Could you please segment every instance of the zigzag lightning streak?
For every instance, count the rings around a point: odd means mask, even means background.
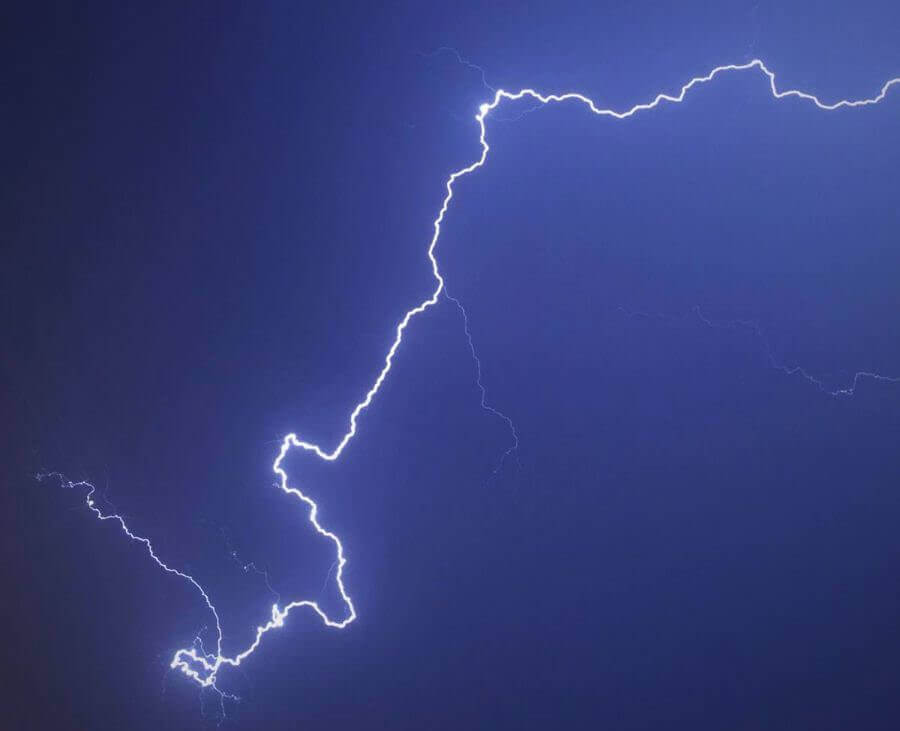
[[[344,584],[344,569],[347,562],[342,542],[337,535],[323,527],[318,520],[318,505],[308,496],[291,485],[282,464],[292,447],[313,453],[323,461],[336,461],[356,434],[360,415],[370,406],[390,371],[405,331],[412,319],[437,303],[445,285],[435,254],[443,222],[454,194],[454,183],[484,166],[490,148],[487,142],[485,121],[489,114],[505,100],[512,101],[528,98],[541,105],[572,101],[586,105],[593,114],[622,120],[666,102],[681,103],[690,90],[728,72],[758,70],[767,78],[772,95],[777,99],[792,97],[807,101],[824,111],[875,105],[883,100],[891,87],[900,84],[900,77],[888,80],[875,97],[857,100],[843,100],[825,104],[814,95],[797,90],[778,91],[774,75],[759,58],[746,63],[718,66],[705,75],[693,78],[675,95],[660,93],[650,102],[638,104],[625,111],[598,107],[594,101],[580,93],[542,94],[529,88],[514,92],[497,89],[491,102],[482,103],[475,118],[479,126],[480,156],[474,162],[451,173],[445,183],[446,193],[433,224],[433,234],[427,252],[436,286],[431,296],[409,310],[396,326],[394,339],[385,357],[382,368],[364,397],[350,413],[348,429],[331,450],[299,438],[294,432],[285,436],[273,467],[282,491],[296,498],[308,507],[308,518],[315,531],[334,544],[337,557],[335,579],[346,610],[342,619],[332,619],[314,600],[293,601],[282,608],[277,603],[272,606],[271,619],[256,628],[255,639],[245,650],[232,656],[223,655],[221,625],[215,608],[203,587],[192,576],[170,567],[156,555],[149,539],[133,534],[120,515],[103,513],[96,505],[93,496],[96,489],[88,483],[62,482],[69,487],[86,488],[85,504],[101,521],[114,521],[130,539],[144,545],[152,558],[165,572],[176,575],[196,588],[215,619],[217,638],[215,653],[207,653],[200,642],[175,652],[170,665],[201,686],[216,688],[217,675],[224,666],[237,667],[258,648],[264,636],[272,630],[283,626],[285,620],[294,609],[307,608],[316,614],[326,626],[341,629],[353,622],[358,615]],[[873,374],[863,373],[856,376],[854,382],[863,376],[873,378]]]

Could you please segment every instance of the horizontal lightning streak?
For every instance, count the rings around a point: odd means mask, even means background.
[[[336,461],[357,433],[359,416],[370,406],[390,371],[405,331],[412,319],[437,303],[445,285],[435,254],[443,222],[454,194],[455,182],[484,166],[490,148],[487,142],[485,118],[505,100],[513,101],[528,98],[542,105],[560,102],[575,101],[586,105],[592,113],[621,120],[658,106],[663,102],[680,103],[691,89],[708,82],[723,73],[756,69],[767,77],[772,95],[777,99],[794,97],[811,102],[820,109],[830,111],[845,107],[862,107],[876,104],[884,98],[891,87],[900,83],[900,78],[894,78],[885,83],[878,94],[872,98],[824,103],[812,94],[796,90],[778,91],[774,75],[761,60],[756,59],[747,63],[718,66],[705,75],[693,78],[675,95],[660,93],[652,101],[636,105],[624,111],[598,107],[593,100],[579,93],[543,94],[529,88],[513,92],[497,89],[491,102],[482,104],[475,118],[479,126],[481,154],[474,162],[451,173],[445,183],[446,192],[433,225],[433,233],[427,252],[436,286],[429,297],[406,312],[395,328],[394,338],[376,378],[364,397],[350,413],[348,429],[331,450],[299,438],[294,432],[285,436],[273,465],[281,490],[305,503],[309,510],[308,518],[316,532],[333,543],[337,554],[335,579],[346,610],[342,619],[333,619],[313,600],[294,601],[280,609],[277,603],[272,606],[271,619],[257,627],[254,640],[245,650],[233,656],[225,656],[222,651],[222,633],[218,615],[205,590],[192,576],[170,567],[157,556],[149,540],[132,533],[120,515],[105,514],[96,507],[93,497],[95,488],[88,483],[63,482],[67,487],[86,487],[86,505],[102,521],[115,521],[130,539],[144,545],[153,560],[167,573],[176,575],[195,586],[215,619],[217,638],[215,654],[205,652],[198,641],[194,647],[177,650],[170,665],[203,687],[215,687],[217,675],[222,666],[238,666],[258,648],[265,634],[281,626],[294,608],[310,608],[329,627],[344,628],[356,619],[357,614],[351,598],[346,591],[343,572],[347,561],[342,543],[336,534],[324,528],[318,520],[318,505],[298,489],[290,486],[282,464],[290,449],[299,448],[329,462]],[[873,374],[857,373],[849,393],[861,377],[878,377]],[[499,412],[493,411],[501,418],[507,418]]]
[[[771,367],[784,373],[789,376],[799,376],[814,386],[820,391],[832,397],[853,396],[861,380],[867,379],[885,383],[900,383],[900,377],[887,376],[871,371],[860,370],[854,373],[848,385],[844,387],[829,389],[824,380],[813,375],[806,369],[800,365],[792,366],[786,365],[777,358],[772,350],[768,339],[759,322],[752,320],[739,320],[717,321],[709,319],[700,311],[699,307],[694,307],[693,311],[699,321],[708,327],[719,329],[733,329],[739,327],[749,330],[757,337],[763,346],[766,357]]]
[[[698,305],[689,310],[699,323],[710,329],[729,330],[743,329],[751,332],[760,342],[766,359],[770,367],[789,376],[799,376],[824,394],[834,398],[854,396],[860,382],[867,379],[883,383],[900,383],[900,377],[888,376],[872,371],[859,370],[853,373],[847,386],[829,389],[824,379],[815,376],[805,367],[798,365],[786,365],[777,357],[761,324],[756,320],[741,319],[723,320],[713,320],[704,315]],[[659,321],[671,323],[688,320],[689,315],[671,315],[654,312],[632,311],[620,306],[616,309],[628,318]]]

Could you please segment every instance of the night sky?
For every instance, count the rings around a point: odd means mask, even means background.
[[[876,107],[825,112],[799,100],[774,100],[759,71],[721,76],[686,99],[624,121],[597,118],[578,105],[503,104],[487,120],[491,152],[486,166],[458,183],[437,251],[449,290],[466,307],[489,403],[513,419],[521,446],[501,463],[512,438],[506,423],[484,409],[460,311],[445,299],[412,322],[379,395],[337,464],[292,453],[286,464],[292,480],[319,503],[321,522],[341,537],[349,560],[344,577],[360,618],[338,631],[299,609],[238,671],[222,671],[220,686],[242,700],[223,704],[167,666],[212,619],[194,588],[156,567],[141,547],[87,512],[81,492],[34,478],[46,470],[94,483],[102,509],[119,513],[169,564],[198,578],[220,611],[228,654],[246,647],[276,599],[314,598],[339,617],[331,545],[313,533],[302,505],[275,489],[271,465],[286,432],[332,447],[381,366],[399,318],[434,289],[426,253],[448,175],[479,156],[476,113],[495,87],[579,92],[621,110],[725,64],[762,58],[784,88],[802,88],[826,101],[874,96],[900,69],[900,5],[882,2],[721,2],[459,3],[23,3],[3,10],[0,76],[3,82],[0,304],[3,510],[2,725],[8,729],[442,729],[897,729],[900,716],[900,384],[862,378],[852,396],[830,396],[863,370],[900,377],[900,87]]]

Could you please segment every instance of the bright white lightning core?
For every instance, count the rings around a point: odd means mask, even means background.
[[[309,452],[326,461],[336,461],[356,434],[359,416],[370,406],[391,369],[405,331],[412,319],[437,303],[445,287],[435,253],[443,222],[454,194],[455,182],[484,166],[490,148],[486,139],[486,119],[504,100],[515,101],[526,97],[541,105],[571,101],[586,105],[593,114],[622,120],[666,102],[681,103],[692,88],[709,82],[721,74],[756,70],[765,76],[773,97],[779,99],[793,97],[810,102],[824,111],[875,105],[883,100],[891,87],[900,84],[900,77],[888,80],[875,97],[824,103],[812,94],[796,90],[778,91],[774,75],[761,60],[756,59],[746,63],[718,66],[705,75],[696,77],[687,82],[676,95],[660,93],[652,101],[636,105],[624,111],[599,107],[594,101],[579,93],[543,94],[528,88],[513,92],[496,89],[492,101],[481,104],[475,118],[478,124],[481,154],[474,162],[451,173],[445,183],[446,193],[433,224],[433,233],[427,252],[436,285],[431,296],[407,311],[396,327],[393,341],[372,385],[350,414],[347,429],[336,445],[329,449],[302,439],[294,433],[285,436],[273,465],[281,490],[303,503],[308,509],[308,518],[315,531],[334,544],[336,555],[335,579],[345,608],[341,618],[332,618],[313,600],[295,600],[282,607],[277,603],[272,606],[271,617],[257,627],[254,641],[242,651],[232,655],[223,654],[222,631],[218,614],[208,594],[195,578],[166,564],[156,555],[150,540],[132,533],[120,515],[101,512],[94,498],[95,488],[88,483],[71,483],[60,478],[65,486],[84,488],[86,505],[101,521],[114,521],[130,539],[144,545],[152,559],[166,572],[187,581],[196,588],[214,618],[217,635],[215,652],[207,652],[199,640],[191,647],[180,649],[172,657],[170,665],[201,686],[216,688],[217,675],[224,667],[237,667],[254,652],[268,633],[281,626],[292,611],[299,608],[309,608],[328,627],[341,629],[353,622],[358,615],[344,582],[344,570],[347,560],[341,539],[319,523],[317,504],[299,489],[289,485],[289,478],[282,465],[289,451],[294,447]],[[851,395],[859,379],[897,380],[867,372],[856,373],[852,388],[831,392],[833,396]],[[511,424],[505,416],[485,405],[482,386],[482,405]]]

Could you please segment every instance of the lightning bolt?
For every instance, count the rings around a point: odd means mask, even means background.
[[[734,331],[740,329],[750,331],[759,341],[770,367],[783,373],[788,376],[798,376],[813,386],[822,393],[835,398],[853,396],[862,380],[870,380],[883,383],[900,383],[900,377],[888,376],[872,371],[861,370],[854,372],[845,387],[829,388],[824,379],[814,375],[805,367],[798,365],[788,365],[778,358],[771,346],[768,336],[759,321],[749,319],[713,320],[704,315],[698,306],[693,306],[690,312],[701,324],[711,329]],[[620,306],[615,308],[628,318],[658,321],[672,323],[686,320],[690,315],[670,315],[662,313],[632,311]]]
[[[481,408],[504,422],[509,429],[512,439],[512,443],[502,454],[493,472],[495,475],[502,468],[507,458],[519,448],[519,436],[516,428],[511,418],[491,405],[487,401],[487,392],[482,380],[482,365],[474,344],[469,325],[468,314],[464,307],[459,300],[449,294],[445,287],[444,295],[448,300],[454,303],[462,315],[465,333],[472,358],[475,365],[476,377],[476,383],[481,395],[480,404]]]
[[[444,220],[454,196],[455,183],[485,165],[490,148],[487,139],[486,119],[502,102],[529,99],[538,107],[555,103],[574,102],[584,105],[595,115],[623,120],[666,103],[682,103],[689,91],[727,73],[758,71],[766,78],[774,99],[798,98],[826,111],[875,105],[883,100],[891,87],[900,84],[900,77],[888,80],[875,97],[826,103],[812,94],[793,89],[778,90],[775,75],[759,58],[746,63],[717,66],[708,73],[691,79],[676,94],[660,93],[651,101],[635,105],[623,111],[600,107],[591,99],[579,93],[543,94],[529,87],[513,92],[496,88],[492,100],[481,104],[475,118],[479,128],[480,156],[469,164],[451,173],[444,183],[445,195],[433,223],[433,233],[427,251],[435,286],[430,296],[407,311],[395,327],[394,337],[374,382],[349,415],[347,431],[330,450],[291,433],[285,436],[273,465],[280,489],[306,506],[310,523],[318,534],[332,542],[336,554],[335,579],[344,607],[342,616],[333,619],[313,600],[295,600],[282,607],[276,601],[271,610],[271,618],[256,628],[255,638],[245,650],[233,655],[223,654],[221,625],[218,614],[206,591],[194,577],[170,566],[156,554],[149,539],[132,533],[120,515],[104,513],[96,504],[94,486],[86,482],[70,482],[55,474],[65,487],[85,489],[85,504],[99,520],[116,523],[129,539],[143,545],[152,559],[162,570],[191,584],[198,592],[215,620],[216,634],[215,652],[207,652],[198,638],[192,647],[177,650],[169,665],[203,688],[211,687],[217,690],[216,682],[220,669],[238,666],[254,653],[268,633],[282,626],[292,610],[305,608],[317,615],[325,626],[342,630],[356,619],[357,613],[344,581],[344,571],[347,561],[343,544],[338,536],[320,524],[317,503],[297,488],[290,485],[288,476],[282,465],[291,449],[300,449],[328,462],[336,462],[357,433],[359,418],[373,402],[390,371],[406,330],[413,319],[437,303],[446,286],[435,253]],[[518,443],[518,437],[508,417],[488,406],[480,379],[480,364],[474,352],[466,318],[466,332],[478,369],[479,386],[482,390],[482,406],[509,423],[514,437],[513,449]],[[851,395],[861,378],[889,379],[865,371],[856,374],[850,387],[834,393]],[[801,374],[814,383],[820,383],[800,369],[785,370]]]
[[[876,372],[861,370],[855,372],[847,385],[843,387],[829,389],[824,380],[813,375],[803,366],[796,365],[792,366],[784,364],[775,355],[770,345],[768,337],[759,322],[755,320],[739,320],[717,321],[709,319],[700,311],[699,307],[694,307],[692,311],[700,322],[711,328],[735,330],[737,328],[742,328],[750,331],[758,338],[762,345],[767,359],[771,367],[784,373],[789,376],[798,376],[807,381],[820,391],[832,397],[845,397],[854,395],[860,382],[866,379],[884,383],[900,383],[900,377],[894,377],[880,374]]]

